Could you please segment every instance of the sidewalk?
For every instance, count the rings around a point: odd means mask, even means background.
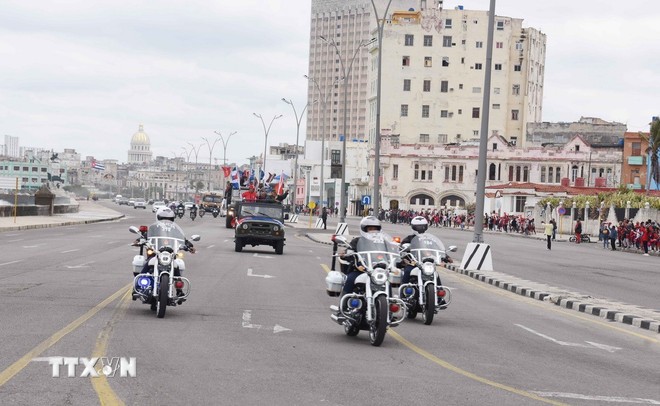
[[[460,260],[455,263],[445,265],[446,269],[526,297],[551,303],[564,308],[600,317],[607,320],[630,325],[655,332],[660,334],[660,313],[655,311],[624,303],[620,303],[604,298],[595,298],[576,292],[568,291],[522,279],[501,272],[489,271],[468,271],[460,269]],[[297,223],[285,223],[288,226],[304,232],[309,239],[317,243],[332,245],[331,238],[336,226],[328,224],[328,230],[321,230],[309,227],[309,219],[304,216],[304,221]],[[540,240],[545,240],[545,235],[540,233],[529,235],[517,233],[501,233],[513,237],[526,238],[534,238]],[[569,235],[557,235],[555,242],[568,242]],[[488,234],[500,233],[499,231],[483,231]],[[586,244],[592,245],[598,242],[596,236],[596,240]],[[314,219],[311,226],[314,227]]]
[[[75,213],[59,214],[51,216],[30,216],[4,217],[0,217],[0,232],[15,231],[20,230],[44,228],[82,224],[86,224],[119,219],[124,217],[124,215],[93,201],[79,201],[79,211]]]

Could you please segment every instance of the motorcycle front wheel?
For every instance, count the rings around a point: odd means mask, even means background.
[[[163,274],[160,278],[159,292],[156,312],[158,318],[164,318],[167,305],[169,299],[168,295],[169,287],[169,278],[168,274]]]
[[[352,324],[346,324],[344,325],[345,333],[348,336],[357,336],[360,330],[359,327]]]
[[[423,313],[423,320],[425,325],[430,325],[433,321],[434,316],[435,312],[435,293],[433,284],[428,284],[425,288],[425,303]]]
[[[370,327],[370,341],[372,346],[380,346],[382,343],[385,337],[387,327],[388,309],[387,299],[384,295],[380,295],[375,299],[374,306],[375,316]]]

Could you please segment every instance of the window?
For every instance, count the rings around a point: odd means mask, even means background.
[[[472,118],[479,118],[480,114],[480,108],[478,107],[474,107],[472,110]]]
[[[519,95],[520,93],[520,85],[517,84],[512,86],[512,95]]]
[[[448,91],[448,81],[441,81],[441,87],[440,91],[443,93],[449,92]]]
[[[580,147],[579,145],[575,145],[575,152],[579,152],[580,151]]]
[[[498,150],[497,149],[498,144],[497,143],[493,143],[492,146],[492,150],[494,151]]]
[[[393,164],[392,169],[393,167],[392,178],[394,180],[398,179],[398,164]]]
[[[488,180],[496,180],[496,165],[493,163],[492,162],[489,166],[489,171]]]
[[[518,65],[514,65],[514,71],[517,72],[521,72],[521,65],[517,64]]]
[[[406,34],[405,37],[405,46],[413,46],[414,42],[414,35],[410,34]]]
[[[517,145],[517,137],[510,137],[510,145],[515,146]]]
[[[451,47],[452,45],[452,36],[443,36],[443,47]]]
[[[408,105],[406,104],[402,104],[401,107],[401,117],[407,117],[408,115]]]
[[[632,156],[641,156],[641,142],[632,142],[631,145],[632,150],[631,153]]]
[[[462,109],[458,109],[457,112],[460,116],[462,113]]]
[[[495,64],[494,66],[494,70],[502,70],[502,64]]]
[[[524,211],[524,210],[526,202],[526,197],[524,196],[515,196],[515,211],[519,213],[525,212]]]
[[[452,19],[445,19],[445,27],[443,28],[450,29],[452,28]]]
[[[540,181],[541,183],[545,183],[546,181],[546,169],[543,165],[543,167],[541,167],[541,172]]]
[[[448,110],[441,110],[441,112],[440,117],[443,118],[447,118],[448,116]]]
[[[461,182],[462,184],[463,180],[464,168],[463,166],[459,166],[459,171],[458,182]]]
[[[554,168],[553,167],[549,167],[548,170],[548,179],[547,183],[553,183]]]
[[[411,89],[411,80],[409,79],[404,79],[403,84],[403,91],[410,91]]]
[[[578,176],[578,167],[577,165],[573,165],[571,169],[571,181],[574,182]]]
[[[479,130],[473,130],[473,135],[476,139],[479,135]]]
[[[428,118],[430,115],[430,106],[428,105],[423,105],[422,108],[422,118]]]
[[[518,120],[519,114],[519,110],[512,110],[511,113],[511,119],[514,120]]]
[[[432,67],[432,57],[428,57],[428,56],[424,58],[424,66],[427,67]]]
[[[462,90],[463,88],[463,84],[459,84],[459,90]]]
[[[429,141],[429,134],[420,134],[419,141],[421,143],[428,143]]]
[[[36,167],[32,167],[32,172],[38,172],[38,168]]]
[[[478,48],[483,48],[483,42],[481,41],[476,41],[475,45],[477,49]]]
[[[481,70],[482,68],[482,64],[480,63],[475,63],[474,68],[476,70]]]
[[[496,25],[497,27],[496,29],[501,31],[504,30],[504,21],[497,21]]]
[[[424,35],[423,45],[426,47],[431,47],[432,45],[433,36],[431,35]]]
[[[500,94],[500,89],[499,87],[495,87],[494,89],[493,87],[493,93],[496,94]]]
[[[341,164],[341,150],[331,150],[331,163],[332,165],[336,165]]]
[[[403,56],[402,59],[402,66],[410,66],[410,57],[408,56]]]
[[[423,85],[423,91],[426,92],[430,92],[431,88],[431,81],[429,80],[424,80]]]
[[[493,104],[492,107],[493,111],[494,110],[500,109],[500,104]]]
[[[481,93],[481,87],[473,87],[472,89],[472,93]]]
[[[447,134],[439,134],[438,137],[438,143],[441,144],[447,143]]]
[[[449,65],[449,57],[442,57],[442,66],[444,67],[448,67]]]
[[[496,48],[498,49],[502,49],[503,47],[503,42],[496,42]]]
[[[419,164],[415,164],[414,167],[414,180],[418,180],[419,178]]]

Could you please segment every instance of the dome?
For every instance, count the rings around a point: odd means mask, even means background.
[[[143,125],[139,125],[138,133],[137,131],[132,137],[131,141],[131,145],[150,145],[150,140],[148,136],[144,131],[143,129]]]

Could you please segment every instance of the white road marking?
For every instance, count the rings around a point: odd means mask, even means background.
[[[23,246],[23,248],[27,249],[31,248],[35,248],[39,246],[40,245],[34,245],[30,246]]]
[[[226,239],[222,242],[225,243],[229,241],[230,240]]]
[[[572,393],[552,392],[530,391],[530,392],[542,397],[575,399],[607,402],[622,403],[647,404],[652,405],[660,405],[660,401],[651,399],[635,398],[614,397],[608,396],[596,396],[577,394]]]
[[[269,278],[273,278],[276,276],[266,275],[259,275],[251,273],[254,271],[250,268],[248,268],[247,272],[247,276],[260,277],[267,279]]]
[[[276,324],[274,327],[273,332],[274,334],[286,331],[291,331],[291,329],[286,328],[282,326]]]
[[[0,266],[8,265],[20,262],[22,262],[22,260],[15,260],[17,261],[13,261],[0,264]]]
[[[68,250],[60,252],[63,254],[73,252],[79,251],[81,249],[71,249],[73,250]]]
[[[579,343],[574,343],[562,341],[551,337],[519,324],[515,324],[515,325],[532,333],[555,343],[564,346],[576,347],[583,348],[595,348],[607,351],[612,353],[623,348],[621,348],[587,341],[584,341],[590,345]]]
[[[71,269],[77,269],[86,267],[90,266],[87,264],[91,264],[95,262],[94,261],[90,261],[92,262],[84,263],[79,265],[71,266],[66,266],[66,268]]]
[[[247,328],[253,328],[260,329],[262,325],[256,325],[251,323],[251,310],[244,310],[242,318],[242,327]]]
[[[209,246],[206,248],[209,249],[215,247],[215,244],[213,244]]]
[[[264,255],[256,253],[252,256],[259,258],[263,258],[270,259],[274,258],[272,256]]]

